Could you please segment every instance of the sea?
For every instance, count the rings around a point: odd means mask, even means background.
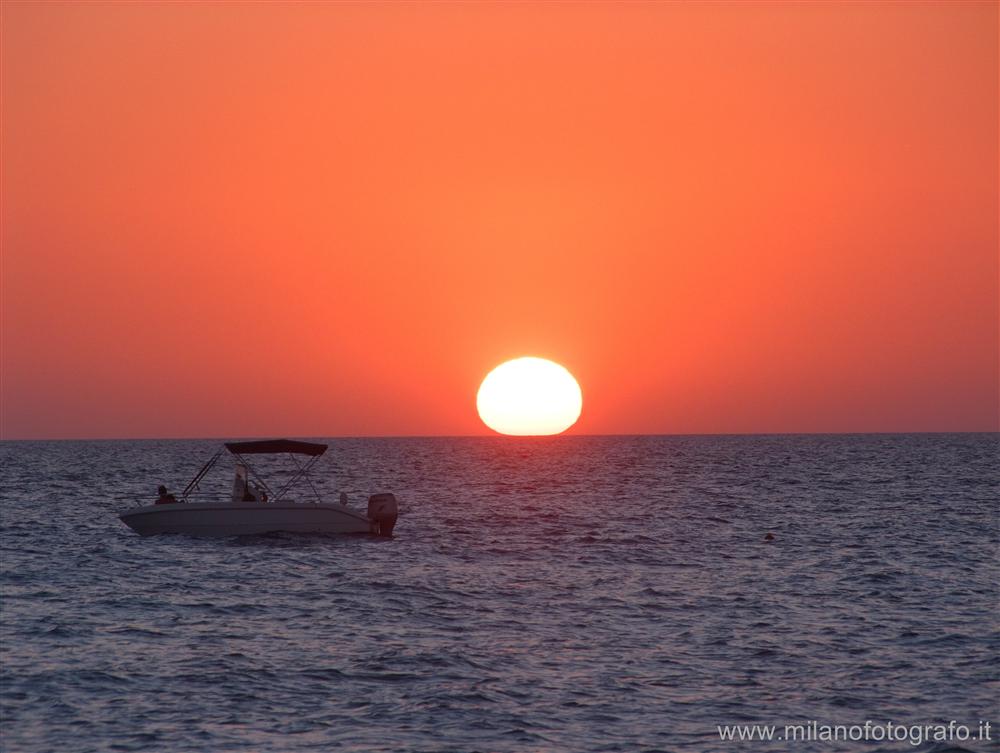
[[[999,751],[1000,741],[1000,450],[997,434],[623,436],[332,439],[313,476],[317,493],[364,509],[369,494],[391,490],[402,508],[393,538],[280,534],[212,539],[170,535],[141,538],[118,520],[117,510],[151,502],[161,482],[177,494],[222,441],[4,441],[0,445],[0,749],[6,753],[153,751],[528,753],[775,751]],[[201,486],[203,494],[226,496],[233,485],[229,463]],[[262,469],[287,479],[288,466]]]

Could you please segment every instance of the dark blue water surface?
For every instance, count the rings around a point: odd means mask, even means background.
[[[343,490],[359,508],[373,491],[395,491],[403,508],[394,538],[275,535],[212,540],[173,536],[141,538],[119,523],[114,510],[153,498],[159,482],[179,490],[218,443],[202,441],[0,442],[2,577],[2,751],[386,751],[523,752],[790,750],[1000,750],[997,742],[724,742],[718,724],[964,724],[1000,721],[998,435],[944,435],[400,439],[334,440],[315,477],[320,492],[332,498]],[[224,495],[231,484],[227,467],[212,487]]]

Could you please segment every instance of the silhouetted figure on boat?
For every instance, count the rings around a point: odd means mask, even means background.
[[[170,504],[177,503],[177,500],[172,493],[171,495],[165,486],[161,485],[158,488],[158,492],[159,496],[155,503],[156,504]]]

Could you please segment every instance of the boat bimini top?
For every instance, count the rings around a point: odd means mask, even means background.
[[[181,495],[181,501],[187,501],[188,497],[199,489],[199,484],[226,450],[237,459],[237,471],[233,491],[233,501],[255,500],[280,502],[290,490],[304,478],[318,503],[322,501],[308,473],[328,448],[326,444],[284,439],[271,440],[231,442],[224,443],[224,449],[215,453],[188,484]],[[287,454],[295,464],[296,472],[275,493],[255,470],[244,455],[262,455]],[[300,462],[297,456],[307,456],[307,460]],[[251,478],[254,483],[247,483]]]

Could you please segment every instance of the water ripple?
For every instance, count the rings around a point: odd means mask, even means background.
[[[3,751],[250,751],[565,752],[758,750],[758,744],[720,742],[717,724],[857,724],[869,719],[904,724],[996,720],[1000,672],[997,435],[930,436],[656,437],[513,439],[335,440],[317,486],[332,498],[344,490],[357,506],[374,490],[394,490],[404,504],[396,538],[270,535],[211,541],[175,536],[140,539],[117,521],[113,510],[133,499],[148,498],[159,482],[178,488],[213,448],[209,442],[0,442],[2,579],[0,707]],[[803,743],[794,750],[998,751],[995,742],[910,745]]]

